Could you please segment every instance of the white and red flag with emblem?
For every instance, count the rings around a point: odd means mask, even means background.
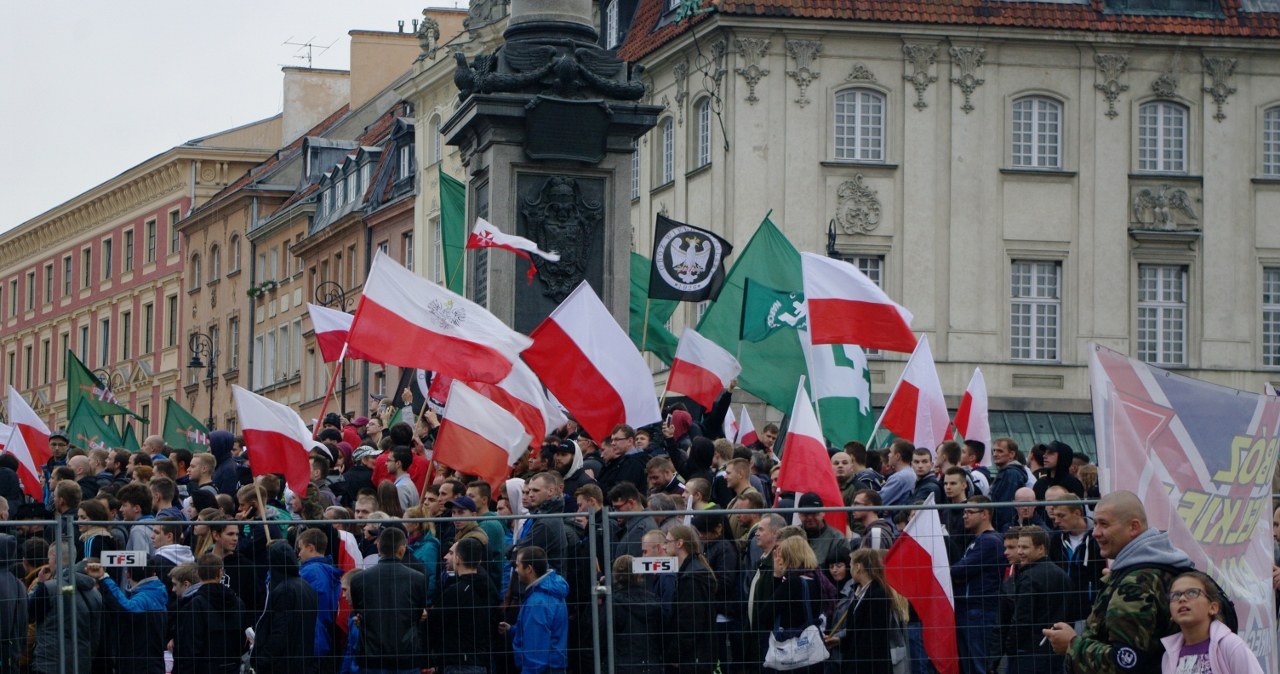
[[[541,250],[534,241],[520,236],[505,233],[483,218],[477,218],[475,225],[466,243],[465,247],[469,249],[492,248],[500,248],[514,253],[529,261],[530,267],[527,273],[527,277],[530,283],[537,271],[531,255],[536,255],[552,262],[557,262],[560,258],[558,253]]]

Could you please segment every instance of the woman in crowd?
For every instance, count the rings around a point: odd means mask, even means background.
[[[843,638],[827,637],[826,642],[829,647],[839,646],[845,671],[857,674],[893,674],[894,669],[889,648],[895,636],[893,631],[902,629],[896,625],[906,622],[905,601],[889,587],[884,575],[883,559],[885,551],[876,549],[858,549],[851,554],[851,580],[856,584],[851,603],[846,613],[838,617],[836,626],[844,630]]]
[[[103,551],[113,551],[119,549],[115,540],[107,526],[103,524],[79,525],[79,538],[80,544],[77,549],[77,561],[82,561],[87,558],[101,559]],[[106,522],[110,519],[106,508],[101,502],[94,500],[81,501],[76,520],[87,522]]]
[[[626,637],[614,640],[614,663],[618,670],[638,674],[662,674],[662,612],[657,597],[646,588],[644,576],[632,573],[633,556],[621,555],[613,562],[613,608],[614,634]]]
[[[1171,585],[1168,597],[1171,620],[1179,627],[1179,632],[1161,640],[1165,651],[1162,661],[1162,674],[1263,674],[1257,659],[1245,641],[1231,630],[1221,619],[1224,602],[1216,583],[1202,572],[1191,571],[1179,575]]]
[[[427,597],[429,604],[435,596],[439,579],[440,548],[441,544],[436,536],[434,522],[419,522],[405,521],[404,525],[408,538],[407,550],[414,558],[421,562],[426,570],[428,589]],[[404,513],[404,517],[412,519],[423,519],[429,516],[425,507],[420,505],[412,507]]]
[[[202,522],[213,521],[226,521],[226,517],[220,509],[212,507],[201,510],[198,515],[196,524],[192,528],[191,547],[193,551],[193,556],[197,559],[204,554],[213,550],[213,535],[210,527]]]
[[[404,509],[399,498],[399,493],[394,483],[388,480],[385,480],[377,486],[377,498],[379,510],[394,518],[402,518],[405,514]]]
[[[819,583],[816,558],[812,549],[802,535],[781,540],[773,550],[773,574],[775,581],[772,601],[763,603],[760,613],[760,624],[783,630],[790,634],[798,634],[811,624],[820,625],[822,591]],[[824,665],[820,663],[787,671],[803,674],[817,674],[823,671]],[[774,671],[766,666],[765,671]]]
[[[692,528],[683,524],[674,526],[666,532],[665,545],[667,554],[680,560],[676,577],[675,604],[672,611],[671,631],[667,639],[667,664],[678,672],[705,672],[715,665],[713,643],[705,636],[714,633],[714,614],[712,605],[717,579],[703,555],[699,538]]]

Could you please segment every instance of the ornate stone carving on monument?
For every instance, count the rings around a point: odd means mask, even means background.
[[[860,81],[867,82],[876,82],[876,78],[873,72],[863,63],[859,62],[854,64],[850,72],[845,79],[846,82],[856,82]]]
[[[439,47],[440,33],[439,22],[435,19],[426,15],[428,11],[424,9],[423,13],[424,17],[419,24],[416,34],[420,47],[421,52],[417,60],[429,59],[434,57]]]
[[[1172,71],[1167,71],[1156,78],[1152,85],[1152,91],[1158,96],[1166,98],[1175,96],[1179,85],[1177,75]]]
[[[555,45],[530,41],[507,41],[493,54],[479,54],[468,64],[464,55],[459,52],[453,54],[457,62],[453,81],[460,91],[458,99],[464,99],[472,94],[499,93],[522,93],[536,95],[550,95],[565,99],[583,100],[603,97],[608,99],[632,101],[641,99],[646,94],[646,86],[640,79],[643,74],[643,65],[633,65],[629,77],[627,64],[612,53],[593,45],[587,46],[567,41]]]
[[[1107,117],[1113,119],[1118,116],[1115,104],[1120,94],[1128,90],[1128,85],[1120,82],[1120,78],[1127,72],[1128,59],[1126,55],[1111,53],[1098,53],[1093,56],[1098,72],[1101,76],[1103,82],[1095,83],[1094,88],[1102,93],[1108,104]]]
[[[817,40],[786,40],[784,44],[787,51],[796,64],[796,68],[787,70],[786,74],[794,80],[798,86],[800,92],[794,102],[803,107],[811,102],[807,95],[807,87],[820,76],[820,72],[815,69],[814,64],[822,50],[822,43]]]
[[[603,223],[603,207],[601,203],[585,199],[576,179],[568,176],[550,176],[535,196],[521,199],[520,209],[532,238],[542,249],[559,253],[559,262],[539,261],[538,277],[544,288],[543,295],[559,303],[585,278],[588,264],[588,257],[593,241],[600,236]]]
[[[1212,85],[1203,87],[1203,91],[1212,97],[1216,105],[1215,120],[1222,122],[1226,117],[1223,108],[1227,101],[1228,97],[1237,91],[1234,87],[1229,86],[1228,81],[1232,76],[1237,62],[1236,58],[1216,57],[1204,57],[1202,62],[1206,72],[1212,81]]]
[[[856,174],[853,179],[842,183],[837,190],[837,203],[836,214],[832,221],[836,225],[846,234],[867,233],[875,230],[881,222],[881,204],[875,190],[864,184],[864,174]]]
[[[724,77],[727,73],[727,69],[726,65],[728,45],[725,40],[717,40],[711,44],[709,50],[711,54],[709,72],[710,77],[714,80],[715,94],[717,98],[720,96],[720,87]]]
[[[497,22],[507,15],[509,0],[470,0],[469,4],[468,15],[463,22],[464,29],[475,38],[479,29]]]
[[[985,48],[979,47],[951,47],[949,51],[954,63],[959,69],[960,73],[958,77],[951,77],[950,81],[955,85],[959,86],[964,96],[964,102],[961,109],[967,114],[973,111],[974,107],[971,102],[971,96],[978,86],[984,84],[984,79],[977,77],[977,71],[982,66],[985,56]]]
[[[913,106],[918,110],[923,110],[928,106],[923,97],[929,85],[937,81],[937,76],[928,74],[930,69],[936,62],[938,50],[937,44],[914,43],[906,43],[903,47],[906,64],[910,71],[904,74],[904,79],[912,84],[917,94],[917,100]]]
[[[689,66],[688,62],[683,60],[673,65],[673,73],[676,85],[676,93],[675,98],[677,109],[677,123],[682,125],[685,102],[689,96],[688,87],[688,74]]]
[[[753,104],[759,100],[755,92],[756,86],[770,71],[760,65],[770,46],[770,40],[762,38],[736,38],[735,45],[738,55],[744,65],[735,68],[735,72],[743,77],[749,88],[749,92],[746,101]]]
[[[1147,187],[1133,186],[1131,223],[1134,228],[1173,231],[1182,228],[1198,228],[1200,224],[1195,206],[1199,199],[1186,189],[1163,183]]]

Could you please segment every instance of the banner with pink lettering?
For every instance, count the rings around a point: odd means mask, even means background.
[[[1168,372],[1093,343],[1089,344],[1091,393],[1102,491],[1130,490],[1144,502],[1150,525],[1168,532],[1174,545],[1185,551],[1199,568],[1219,580],[1235,603],[1242,635],[1268,672],[1276,673],[1275,597],[1271,580],[1274,544],[1270,529],[1272,476],[1275,472],[1280,422],[1280,398],[1245,392]]]

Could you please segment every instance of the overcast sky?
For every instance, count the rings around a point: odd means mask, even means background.
[[[316,43],[312,64],[316,68],[347,69],[350,29],[394,31],[402,19],[407,33],[424,6],[467,7],[467,0],[222,0],[208,3],[167,0],[112,0],[108,2],[71,2],[64,0],[0,1],[0,132],[9,144],[9,159],[0,165],[0,231],[8,230],[141,162],[188,140],[280,113],[283,66],[305,66],[304,50],[284,42]]]

